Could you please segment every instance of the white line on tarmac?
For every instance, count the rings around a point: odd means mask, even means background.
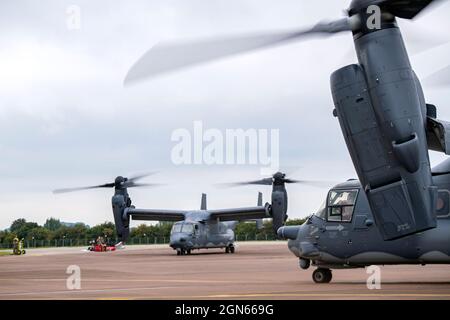
[[[16,296],[27,295],[36,295],[57,294],[88,293],[101,293],[108,292],[127,291],[148,290],[171,289],[179,287],[174,286],[166,286],[164,287],[157,287],[135,288],[123,288],[101,289],[89,289],[71,290],[49,291],[22,292],[10,293],[0,293],[0,297]]]

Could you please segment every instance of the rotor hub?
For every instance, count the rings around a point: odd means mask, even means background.
[[[116,188],[120,188],[122,183],[125,181],[126,181],[124,177],[120,176],[119,176],[115,178],[114,184]]]
[[[381,1],[379,0],[352,0],[349,7],[348,12],[349,16],[352,16],[359,13],[364,10],[364,11],[371,5],[376,5],[380,4]]]

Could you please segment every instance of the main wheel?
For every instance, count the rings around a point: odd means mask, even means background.
[[[316,283],[328,283],[331,281],[332,277],[332,273],[330,269],[323,268],[319,268],[315,270],[312,275],[313,281]]]
[[[225,250],[226,253],[230,253],[230,248],[228,247],[226,247]]]
[[[235,247],[234,246],[230,246],[230,251],[232,254],[235,253]]]
[[[187,255],[190,255],[191,253],[191,249],[187,249],[186,253],[187,251]]]
[[[22,254],[25,254],[27,252],[24,250],[22,250]]]

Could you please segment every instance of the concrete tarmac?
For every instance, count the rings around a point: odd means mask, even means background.
[[[315,284],[312,280],[311,275],[314,269],[302,270],[298,267],[298,260],[288,250],[285,242],[277,242],[237,243],[236,254],[225,254],[223,249],[194,251],[190,256],[176,256],[175,252],[166,245],[130,246],[123,250],[103,253],[88,252],[81,248],[30,249],[25,256],[0,256],[0,299],[269,299],[445,299],[450,300],[450,265],[404,266],[381,266],[381,290],[368,290],[366,283],[369,276],[364,269],[333,270],[333,281],[328,284]],[[67,268],[74,265],[81,268],[81,290],[69,290],[67,286],[68,277]]]

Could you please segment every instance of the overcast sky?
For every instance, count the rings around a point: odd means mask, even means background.
[[[127,70],[145,51],[158,42],[178,39],[182,40],[269,30],[281,30],[313,24],[322,19],[340,18],[350,2],[333,0],[314,1],[306,0],[161,0],[125,1],[3,0],[0,4],[0,146],[1,204],[0,229],[7,228],[14,219],[21,218],[42,223],[51,216],[70,222],[81,221],[91,225],[113,219],[110,207],[111,190],[98,190],[53,196],[51,189],[111,182],[115,176],[158,170],[158,174],[146,179],[150,182],[169,184],[161,188],[132,190],[131,195],[136,207],[194,209],[199,208],[201,192],[208,192],[209,207],[216,208],[255,205],[258,191],[263,191],[266,201],[270,196],[270,187],[216,188],[213,183],[262,178],[258,166],[242,166],[173,165],[170,155],[175,144],[171,140],[171,132],[182,127],[192,131],[194,120],[202,120],[205,129],[280,129],[280,164],[293,174],[292,178],[340,181],[356,176],[337,121],[332,115],[333,105],[329,87],[329,76],[332,71],[355,61],[351,34],[345,34],[298,43],[228,59],[168,75],[127,88],[122,87]],[[434,10],[423,14],[413,23],[406,21],[400,22],[415,69],[421,78],[448,65],[449,50],[450,4],[446,2]],[[289,217],[304,217],[318,208],[328,189],[289,185]],[[449,94],[447,89],[424,85],[426,101],[438,105],[438,117],[450,120]],[[67,28],[69,5],[79,6],[81,15],[80,30]],[[445,157],[433,152],[432,163],[436,164]]]

